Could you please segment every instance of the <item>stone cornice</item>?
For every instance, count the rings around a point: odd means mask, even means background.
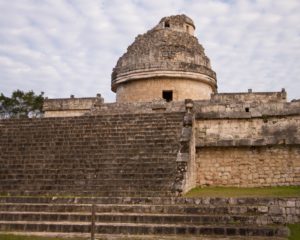
[[[217,81],[213,78],[203,73],[189,72],[182,71],[168,70],[152,69],[146,70],[142,69],[144,70],[136,70],[120,74],[114,79],[112,86],[112,91],[116,91],[118,84],[130,81],[145,79],[149,79],[164,78],[164,77],[178,79],[188,79],[197,81],[205,83],[211,86],[214,91],[216,91],[217,87]]]

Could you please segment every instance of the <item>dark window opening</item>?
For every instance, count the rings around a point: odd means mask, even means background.
[[[250,110],[247,106],[245,109],[246,112],[249,112]]]
[[[170,24],[167,20],[164,24],[165,29],[166,28],[169,28],[170,26]]]
[[[168,102],[172,101],[173,99],[173,91],[163,91],[162,94],[163,99],[164,99]]]
[[[189,32],[189,26],[186,26],[186,32],[190,33]]]

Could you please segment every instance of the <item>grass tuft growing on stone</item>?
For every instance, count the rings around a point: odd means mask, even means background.
[[[300,197],[300,186],[279,186],[275,187],[260,187],[250,188],[228,187],[197,187],[191,190],[183,196],[188,197]]]
[[[300,223],[296,224],[289,224],[288,226],[290,230],[291,233],[289,237],[289,240],[299,240],[300,238]]]

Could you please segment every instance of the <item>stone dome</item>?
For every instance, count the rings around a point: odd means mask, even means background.
[[[133,43],[128,47],[127,51],[118,61],[112,73],[112,81],[111,85],[112,91],[117,92],[117,102],[118,100],[118,95],[133,94],[132,92],[123,90],[126,83],[133,82],[137,82],[141,80],[145,81],[151,79],[161,80],[163,79],[174,80],[192,80],[209,86],[210,90],[209,95],[217,90],[216,73],[211,69],[210,60],[204,53],[204,49],[199,43],[196,37],[193,36],[195,28],[193,21],[188,17],[184,15],[177,15],[162,18],[157,26],[142,35],[138,35]],[[161,97],[154,95],[148,97],[145,101]],[[127,101],[131,96],[123,96],[122,100]],[[181,100],[181,98],[189,98],[189,96],[181,97],[173,100]],[[137,85],[136,90],[142,90]],[[200,95],[198,99],[204,99]],[[166,88],[172,88],[170,85]]]

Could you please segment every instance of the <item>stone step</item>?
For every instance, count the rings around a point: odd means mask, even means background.
[[[226,205],[222,206],[213,206],[191,205],[160,205],[150,204],[152,205],[144,204],[138,204],[134,205],[130,204],[96,204],[95,207],[96,212],[100,213],[109,213],[113,212],[118,213],[143,213],[176,214],[189,214],[193,215],[214,214],[235,214],[239,215],[244,214],[252,214],[256,215],[264,213],[256,206],[230,206]],[[16,203],[0,203],[0,211],[17,211],[21,212],[26,211],[34,212],[38,211],[57,212],[90,212],[91,208],[91,204],[63,204],[23,203],[24,204]]]
[[[232,236],[266,236],[270,237],[279,236],[288,236],[288,230],[286,227],[276,226],[265,226],[261,227],[255,226],[226,225],[226,226],[193,225],[171,224],[152,224],[140,223],[142,224],[134,223],[95,223],[95,232],[103,234],[167,234],[165,235],[176,234],[180,235],[185,234],[201,235]],[[36,222],[18,221],[12,222],[4,221],[0,221],[0,231],[13,231],[60,232],[91,232],[91,227],[90,223],[84,222],[67,222],[63,221],[59,222]]]
[[[128,186],[137,187],[150,187],[154,188],[169,185],[169,178],[173,176],[173,174],[166,175],[166,178],[154,178],[156,174],[151,175],[153,178],[149,178],[149,175],[144,178],[140,175],[133,176],[132,178],[121,178],[120,176],[117,178],[108,178],[87,179],[83,178],[71,179],[62,179],[58,180],[56,179],[38,178],[38,177],[31,179],[2,180],[1,183],[2,187],[9,186],[9,183],[13,184],[24,183],[24,182],[31,185],[33,189],[41,184],[45,186],[60,183],[62,188],[64,186],[69,186],[77,183],[80,188],[82,184],[87,184],[86,188],[96,186],[111,187],[116,186],[114,187],[120,188]]]
[[[98,166],[92,168],[91,172],[95,172],[97,174],[117,174],[122,173],[129,174],[133,174],[137,173],[136,166],[139,166],[140,170],[139,174],[154,174],[152,173],[161,174],[166,173],[173,172],[175,168],[174,161],[168,163],[161,163],[157,164],[152,163],[146,164],[142,166],[136,163],[134,168],[132,165],[128,166],[126,165],[121,168],[118,168],[112,165],[100,168],[96,170],[94,169]],[[27,169],[26,172],[27,175],[37,175],[41,174],[46,175],[52,175],[57,176],[58,173],[62,176],[70,174],[69,175],[73,176],[76,172],[80,173],[80,170],[76,171],[70,168],[65,168],[63,169],[44,169],[40,170],[34,169]],[[20,175],[25,177],[24,169],[20,170],[21,169],[12,169],[5,171],[4,169],[0,169],[0,173],[1,179],[13,178]],[[87,168],[86,171],[90,171]],[[72,170],[72,173],[69,172]]]
[[[179,224],[210,225],[213,223],[216,224],[241,224],[254,225],[260,223],[260,219],[257,218],[260,216],[250,215],[252,216],[242,215],[199,215],[177,214],[157,214],[129,213],[125,215],[122,213],[96,213],[95,220],[97,222],[112,222],[135,223]],[[86,222],[91,222],[91,212],[21,212],[0,212],[0,221],[64,221],[77,222],[81,221]]]
[[[79,190],[87,192],[95,192],[93,193],[102,192],[104,193],[109,191],[114,192],[121,192],[128,193],[127,197],[132,195],[129,194],[132,192],[158,192],[167,191],[171,189],[172,182],[170,182],[153,185],[140,185],[134,184],[130,185],[130,184],[124,185],[86,185],[87,183],[85,181],[79,182],[80,180],[78,182],[73,184],[71,183],[68,185],[51,185],[51,183],[45,184],[36,185],[30,184],[25,191],[24,191],[22,186],[20,187],[17,185],[12,185],[2,186],[2,195],[5,191],[8,192],[13,192],[19,190],[21,195],[22,191],[27,192],[43,192],[47,193],[48,190],[48,195],[51,195],[52,192],[63,192],[71,194],[73,190],[74,193]],[[38,182],[34,184],[39,184]]]
[[[6,190],[2,190],[1,193],[2,195],[17,196],[66,196],[99,197],[158,197],[156,196],[165,197],[170,197],[174,195],[174,194],[169,191],[161,191],[157,190],[153,191],[145,191],[141,190],[129,191],[128,190],[124,191],[115,191],[112,189],[109,191],[104,191],[97,189],[92,190],[94,191],[87,191],[84,186],[79,190],[81,191],[75,190],[60,190],[54,189],[53,191],[53,188],[45,190],[34,190],[32,191],[20,189],[20,190],[16,189]]]
[[[148,168],[148,167],[152,169],[163,168],[175,168],[174,166],[176,158],[173,155],[172,160],[167,160],[163,162],[157,161],[153,162],[149,161],[138,161],[129,162],[131,161],[126,162],[118,163],[111,161],[111,163],[107,163],[101,162],[101,159],[98,159],[97,165],[95,166],[99,168],[99,169],[94,170],[93,172],[101,172],[102,168],[115,169],[123,168],[126,169],[136,168],[141,170],[146,167]],[[50,164],[46,165],[48,166],[50,170],[57,171],[65,171],[72,170],[72,174],[73,173],[81,172],[83,170],[79,169],[81,168],[73,170],[72,166],[79,167],[79,165],[77,166],[76,164],[72,165],[71,163],[65,164],[61,162],[60,168],[56,168]],[[46,169],[42,170],[42,167],[44,167],[44,164],[35,164],[31,166],[26,165],[26,170],[31,171],[37,171],[37,169],[41,168],[39,173],[40,175],[42,171],[48,171]],[[20,173],[25,174],[24,171],[24,165],[14,165],[12,163],[11,167],[17,171],[20,171]],[[17,174],[12,171],[12,169],[10,169],[11,173],[6,172],[6,174]],[[2,171],[5,171],[5,164],[2,169]],[[23,166],[23,172],[21,172],[21,167]],[[90,165],[94,164],[91,161]],[[1,173],[5,175],[5,172]],[[89,168],[86,169],[89,170]],[[33,167],[35,166],[36,168]]]
[[[210,205],[214,206],[232,206],[237,205],[241,206],[248,205],[254,205],[258,207],[266,207],[274,205],[274,203],[281,202],[283,198],[264,198],[260,197],[258,198],[252,197],[230,198],[208,197],[191,198],[187,197],[66,197],[62,196],[46,197],[47,196],[40,197],[28,196],[24,197],[18,196],[19,197],[0,196],[0,203],[48,203],[55,204],[53,203],[84,204],[132,204],[136,205],[137,204],[148,205],[152,204],[159,205],[169,205],[176,204],[188,206],[193,205],[191,206],[197,205],[206,206]],[[292,197],[291,200],[295,200]]]
[[[285,240],[288,238],[282,237],[271,237],[273,238],[267,237],[255,236],[232,236],[228,237],[224,236],[217,236],[197,235],[199,236],[191,235],[130,235],[130,236],[123,234],[95,234],[95,239],[108,240],[166,240],[222,240],[270,240],[268,239],[277,240]],[[68,239],[73,238],[77,238],[90,239],[91,233],[69,233],[47,232],[5,232],[5,234],[24,236],[38,236],[47,237]]]
[[[120,169],[120,173],[101,173],[103,174],[95,173],[94,175],[95,179],[90,180],[88,180],[92,182],[97,181],[103,181],[104,183],[107,181],[112,181],[110,182],[118,181],[122,181],[124,180],[125,182],[133,179],[137,181],[140,181],[144,179],[147,181],[158,181],[161,179],[165,180],[169,178],[174,176],[174,170],[167,173],[128,173]],[[12,182],[16,181],[17,182],[25,181],[29,182],[27,178],[23,178],[26,176],[17,176],[15,180],[12,180],[10,176],[2,176],[6,178],[4,180],[0,174],[1,185],[2,184],[4,184],[8,180]],[[49,181],[57,181],[57,175],[44,175],[42,176],[38,175],[34,176],[33,174],[34,178],[34,181],[38,180]],[[60,181],[65,181],[63,182],[78,180],[78,176],[72,175],[66,175],[68,174],[60,176]]]

